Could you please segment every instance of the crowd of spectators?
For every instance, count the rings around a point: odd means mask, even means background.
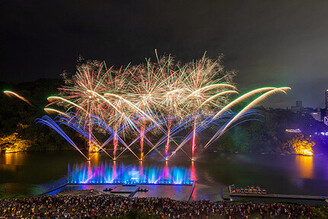
[[[135,211],[147,217],[170,218],[249,218],[255,216],[261,218],[296,218],[300,217],[305,218],[310,218],[315,217],[312,211],[311,207],[305,205],[276,203],[272,204],[247,202],[247,203],[214,202],[206,201],[180,201],[164,198],[127,198],[118,196],[102,195],[95,196],[85,195],[56,195],[48,196],[40,196],[18,199],[4,199],[0,200],[0,218],[89,218],[120,217],[128,215],[130,211]]]

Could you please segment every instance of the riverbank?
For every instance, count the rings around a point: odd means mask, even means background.
[[[73,147],[69,145],[67,146],[59,147],[45,146],[47,147],[36,146],[32,146],[24,150],[0,150],[0,154],[4,154],[7,153],[11,154],[20,153],[28,153],[43,152],[47,153],[66,152],[76,152],[77,150]],[[250,154],[259,155],[297,155],[310,156],[321,155],[324,153],[315,153],[312,155],[291,152],[289,151],[237,151],[215,150],[211,150],[209,151],[205,151],[201,153],[204,154],[211,154],[215,153],[222,154],[239,154],[252,155]],[[106,149],[106,152],[111,153],[112,153],[113,149]],[[88,150],[82,149],[84,150],[81,150],[83,153],[88,154]],[[103,153],[102,149],[98,152],[90,152],[93,153]]]

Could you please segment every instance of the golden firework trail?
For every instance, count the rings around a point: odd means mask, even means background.
[[[66,85],[61,88],[58,96],[48,97],[49,105],[55,104],[63,108],[65,112],[47,107],[45,111],[49,113],[56,113],[69,118],[69,112],[74,112],[76,117],[87,129],[80,130],[85,136],[89,135],[92,142],[96,142],[100,149],[107,153],[106,149],[113,147],[111,158],[116,159],[126,151],[130,151],[137,159],[141,160],[155,150],[164,158],[168,160],[180,150],[194,161],[195,151],[199,147],[195,138],[201,138],[201,132],[211,127],[223,118],[229,120],[219,127],[217,131],[201,149],[205,149],[233,125],[242,120],[249,110],[271,95],[280,92],[286,93],[290,88],[286,87],[279,88],[273,87],[267,87],[256,89],[231,100],[231,97],[239,94],[236,87],[233,83],[234,72],[225,71],[221,63],[221,57],[216,60],[211,60],[204,55],[201,59],[190,62],[184,65],[175,62],[172,56],[160,57],[156,54],[156,61],[146,60],[146,64],[130,65],[116,69],[112,67],[108,68],[104,62],[94,61],[78,66],[76,74],[66,80]],[[234,107],[253,97],[257,97],[241,110],[232,116]],[[103,142],[96,136],[109,134]],[[123,149],[119,149],[119,145],[123,146]],[[90,119],[95,116],[97,120]],[[190,149],[185,147],[191,145]],[[181,136],[185,136],[181,141]]]
[[[12,91],[7,90],[3,92],[4,94],[10,97],[11,96],[15,97],[25,102],[31,106],[33,106],[27,99],[20,95]]]

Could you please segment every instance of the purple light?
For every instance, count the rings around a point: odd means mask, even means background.
[[[126,166],[123,164],[119,165],[103,162],[98,165],[93,165],[89,163],[85,163],[78,165],[73,166],[73,168],[68,167],[68,183],[71,184],[172,184],[189,185],[193,183],[193,180],[191,180],[191,173],[190,169],[185,168],[181,167],[174,167],[170,168],[166,166],[164,167],[148,167]]]

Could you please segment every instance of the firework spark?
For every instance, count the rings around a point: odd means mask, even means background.
[[[231,101],[232,97],[240,94],[232,81],[235,72],[226,72],[221,63],[221,57],[217,60],[212,60],[203,56],[200,60],[196,60],[184,65],[177,64],[171,56],[159,58],[156,53],[157,61],[152,63],[149,58],[146,63],[136,66],[130,65],[122,67],[117,70],[112,67],[108,68],[105,63],[94,61],[78,66],[77,73],[66,81],[66,86],[62,87],[59,96],[48,97],[49,104],[45,110],[49,113],[56,113],[60,116],[66,117],[66,122],[69,127],[78,127],[78,124],[83,124],[84,129],[75,129],[89,139],[90,147],[95,144],[103,151],[112,147],[113,153],[110,157],[115,160],[126,151],[130,151],[137,159],[141,160],[153,151],[158,152],[164,159],[168,160],[179,151],[183,152],[194,161],[197,146],[196,138],[205,130],[212,127],[217,127],[217,132],[200,149],[206,149],[225,132],[241,122],[248,121],[248,117],[255,114],[250,110],[272,94],[279,92],[285,93],[291,88],[285,87],[280,88],[268,87],[256,89],[240,96]],[[240,111],[234,113],[233,108],[242,102],[252,97],[256,98]],[[55,104],[61,107],[67,112],[58,111],[48,107]],[[190,155],[183,148],[190,141]],[[70,111],[74,112],[74,119],[69,119]],[[45,123],[55,127],[47,118]],[[63,135],[62,130],[55,128]],[[72,122],[77,124],[72,126]]]
[[[17,98],[25,102],[31,106],[33,105],[27,100],[27,99],[20,95],[14,92],[10,91],[6,90],[8,91],[4,91],[3,93],[8,96],[10,97],[12,96]]]

